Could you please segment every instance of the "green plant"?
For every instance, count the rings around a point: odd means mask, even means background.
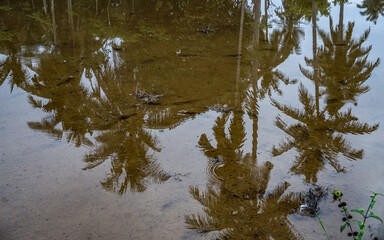
[[[321,225],[322,228],[326,235],[328,240],[331,240],[331,238],[325,228],[324,225],[321,220],[317,212],[315,212],[315,214],[318,220]]]
[[[338,207],[342,209],[341,211],[344,216],[342,219],[344,223],[340,228],[340,232],[342,232],[346,229],[349,229],[348,236],[355,240],[361,240],[365,232],[366,223],[367,219],[372,218],[376,219],[383,223],[383,220],[375,214],[372,210],[376,202],[376,196],[384,196],[383,194],[374,192],[372,190],[371,200],[366,211],[364,208],[359,209],[355,209],[349,210],[346,202],[342,201],[343,195],[342,191],[336,190],[332,191],[334,202],[338,200],[339,204]],[[363,219],[361,221],[354,219],[350,213],[352,212],[357,213],[361,215]],[[359,227],[359,231],[355,231],[353,222]]]

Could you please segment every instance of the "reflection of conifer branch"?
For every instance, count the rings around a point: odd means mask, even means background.
[[[30,94],[28,97],[28,103],[32,105],[33,108],[43,108],[44,106],[42,101],[40,100],[35,100]]]
[[[207,192],[200,192],[198,188],[196,187],[191,186],[189,189],[189,192],[195,200],[197,200],[200,204],[206,208],[211,208],[209,207],[217,206],[218,201],[219,197],[219,193],[218,193],[211,187],[207,187],[209,188],[205,191]]]
[[[47,133],[48,135],[57,139],[61,139],[63,135],[63,131],[56,129],[55,127],[57,124],[57,122],[55,118],[51,119],[42,119],[42,121],[40,122],[29,122],[27,123],[29,127],[30,128],[38,131]]]
[[[363,16],[367,16],[367,18],[366,19],[375,23],[376,25],[377,20],[379,17],[379,15],[384,16],[384,1],[380,0],[363,0],[362,4],[357,4],[357,7],[364,10],[359,13]]]
[[[341,113],[338,112],[332,120],[335,124],[337,131],[341,133],[349,133],[357,135],[366,134],[368,134],[378,129],[379,125],[380,124],[375,124],[371,126],[366,123],[359,123],[357,117],[353,116],[352,114],[352,110],[348,108],[347,112]]]
[[[92,153],[87,153],[83,159],[84,162],[88,163],[86,167],[83,168],[83,170],[86,170],[94,168],[100,165],[109,158],[108,157],[108,156],[103,148],[97,147],[99,148],[95,148]]]
[[[152,178],[154,182],[159,184],[160,183],[164,182],[170,178],[170,175],[162,169],[160,164],[158,162],[152,161],[151,161],[147,168],[145,170],[148,176]]]
[[[325,161],[328,161],[331,166],[338,172],[342,172],[346,170],[337,162],[337,156],[339,153],[351,160],[361,159],[363,156],[363,150],[359,150],[352,148],[351,144],[343,137],[343,134],[368,134],[374,131],[378,128],[378,123],[372,126],[365,123],[359,123],[357,117],[352,115],[351,109],[341,113],[339,112],[333,115],[326,115],[327,108],[319,112],[315,111],[315,100],[301,84],[299,90],[299,100],[303,106],[303,110],[278,103],[276,100],[271,99],[273,105],[283,113],[299,122],[289,125],[282,120],[280,116],[276,117],[275,125],[289,136],[278,145],[273,147],[272,152],[273,156],[278,156],[294,148],[300,153],[290,170],[296,174],[304,174],[307,181],[317,181],[317,172],[323,169]]]
[[[190,216],[185,216],[185,223],[187,224],[187,228],[195,230],[203,234],[206,234],[213,231],[217,231],[222,230],[217,226],[221,225],[217,219],[211,217],[198,215],[199,214],[194,214]]]

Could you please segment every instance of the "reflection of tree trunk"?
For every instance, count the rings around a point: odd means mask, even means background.
[[[68,6],[68,19],[70,27],[71,37],[72,38],[73,54],[75,54],[74,39],[74,28],[73,17],[72,0],[67,0]]]
[[[255,57],[251,62],[252,66],[251,81],[253,92],[253,96],[250,108],[252,111],[249,115],[253,122],[252,127],[252,160],[257,161],[257,155],[258,133],[258,116],[259,112],[258,99],[259,101],[258,92],[258,86],[259,62]],[[253,50],[258,52],[259,44],[260,23],[261,19],[261,0],[253,0],[254,6],[253,11],[254,17],[253,40]]]
[[[109,10],[110,4],[110,0],[108,0],[107,9],[107,15],[108,21],[108,25],[111,26],[110,14]]]
[[[267,42],[269,42],[268,25],[268,9],[269,5],[268,0],[265,0],[264,6],[265,14],[265,40]]]
[[[52,19],[53,31],[54,43],[56,46],[57,42],[57,37],[56,24],[55,19],[54,4],[54,0],[51,0],[51,11]]]
[[[235,106],[237,107],[239,101],[238,100],[238,96],[240,76],[240,67],[241,59],[242,47],[243,29],[244,21],[245,3],[247,1],[243,0],[242,0],[241,9],[241,15],[240,24],[239,37],[238,48],[237,57],[237,61],[236,80],[235,99]]]
[[[242,52],[242,44],[243,30],[244,20],[245,4],[245,0],[242,0],[241,11],[240,27],[239,34],[238,51],[238,55],[240,56]]]
[[[253,46],[258,46],[259,44],[259,35],[261,12],[261,0],[253,0],[254,8],[253,6],[254,18],[254,25],[253,42]]]
[[[70,26],[71,31],[73,32],[74,30],[73,16],[72,5],[72,0],[67,0],[68,6],[68,18]]]
[[[258,136],[258,113],[259,115],[258,108],[259,108],[257,100],[259,99],[255,96],[255,100],[256,100],[253,104],[256,111],[252,114],[255,115],[251,117],[253,122],[252,129],[252,160],[256,161],[257,159],[257,154]]]
[[[317,115],[319,112],[319,92],[318,73],[318,68],[317,49],[317,7],[316,3],[313,3],[312,6],[312,26],[313,46],[313,68],[314,70],[313,75],[314,73],[313,77],[315,84],[315,95],[316,107]]]
[[[341,0],[340,5],[339,21],[338,32],[338,44],[342,44],[343,42],[343,23],[344,7],[344,2],[345,1]]]
[[[46,16],[48,15],[48,8],[46,0],[43,0],[43,9]]]
[[[259,46],[259,36],[260,30],[261,10],[261,0],[253,0],[254,7],[253,9],[254,19],[253,38],[253,43],[252,47],[256,52]],[[252,69],[251,80],[252,84],[256,83],[255,87],[257,88],[257,84],[256,82],[258,78],[257,76],[258,74],[259,64],[257,60],[253,58],[252,63]]]
[[[131,5],[131,11],[129,15],[130,15],[129,22],[127,24],[127,25],[131,25],[130,24],[132,21],[134,17],[135,13],[135,2],[136,1],[132,0]],[[128,18],[127,17],[129,16],[126,16],[126,21],[128,21]]]
[[[35,10],[35,7],[34,0],[31,0],[33,10]]]

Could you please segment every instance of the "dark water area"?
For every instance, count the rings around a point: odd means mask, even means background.
[[[316,209],[332,239],[349,239],[346,232],[340,233],[342,214],[330,195],[333,189],[341,190],[351,209],[369,206],[370,190],[384,193],[384,145],[382,123],[384,119],[384,71],[380,62],[384,55],[384,28],[381,1],[328,2],[321,0],[246,1],[88,0],[1,0],[0,9],[0,239],[300,239],[327,239],[315,215],[302,210],[311,203]],[[363,239],[384,238],[384,227],[377,220],[370,219]],[[374,210],[378,216],[384,216],[384,198],[378,197]],[[312,196],[316,189],[322,191],[318,198]]]

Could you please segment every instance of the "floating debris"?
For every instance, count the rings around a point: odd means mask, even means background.
[[[125,120],[133,116],[137,115],[135,112],[134,114],[124,115],[119,116],[118,118],[121,120]]]
[[[197,112],[185,110],[180,110],[179,113],[183,115],[194,115],[199,114]]]
[[[315,185],[314,184],[304,196],[304,203],[300,205],[299,209],[298,210],[298,214],[299,214],[303,216],[309,216],[313,217],[316,216],[316,212],[318,211],[318,207],[317,206],[320,200],[322,200],[327,194],[327,188],[322,187]]]
[[[138,91],[136,94],[136,98],[143,101],[147,104],[152,105],[159,105],[160,103],[158,102],[160,98],[164,97],[164,94],[158,95],[154,93],[147,93],[143,91]]]
[[[204,29],[202,30],[197,30],[197,32],[204,33],[204,34],[208,34],[212,32],[214,32],[214,30]]]
[[[236,54],[230,54],[224,56],[226,57],[239,57],[243,55],[240,53]]]
[[[234,109],[233,107],[228,107],[228,105],[224,104],[226,105],[215,104],[215,105],[211,107],[207,107],[209,110],[219,112],[223,112],[225,113]]]
[[[171,176],[174,180],[179,182],[183,181],[182,178],[183,177],[187,177],[192,174],[189,172],[187,173],[176,173]]]

